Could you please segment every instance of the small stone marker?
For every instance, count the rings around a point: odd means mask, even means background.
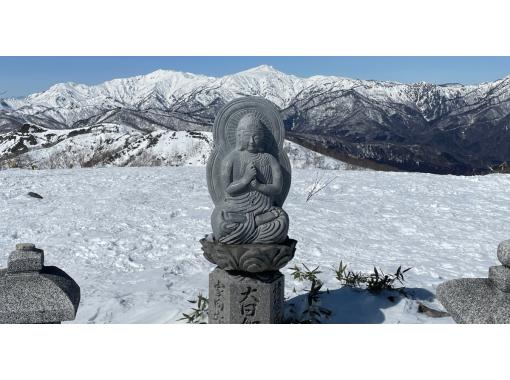
[[[457,323],[461,323],[488,324],[488,323],[505,324],[510,323],[510,240],[505,240],[499,244],[497,252],[498,259],[504,265],[489,267],[489,278],[467,278],[451,280],[439,285],[437,289],[437,296],[439,300],[452,317]]]
[[[7,269],[0,269],[0,323],[16,323],[20,324],[39,323],[57,323],[74,319],[77,311],[80,299],[80,288],[72,278],[59,268],[51,266],[44,266],[44,251],[36,248],[34,244],[23,243],[16,245],[16,250],[9,255]]]

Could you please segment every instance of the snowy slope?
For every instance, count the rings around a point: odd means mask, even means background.
[[[191,305],[186,301],[206,292],[208,272],[214,267],[202,257],[198,240],[210,231],[209,219],[213,207],[206,186],[204,167],[154,167],[150,168],[112,168],[57,170],[23,170],[15,169],[0,171],[0,265],[5,266],[8,254],[18,242],[33,242],[45,250],[46,264],[62,267],[81,285],[82,299],[76,323],[174,323]],[[295,169],[290,193],[285,206],[291,221],[289,235],[299,241],[294,264],[320,265],[323,272],[320,276],[332,291],[324,299],[324,304],[335,311],[329,322],[419,323],[452,323],[450,318],[432,319],[416,312],[419,301],[440,309],[433,297],[437,284],[454,277],[486,277],[489,266],[497,264],[496,249],[498,242],[509,238],[510,224],[510,175],[495,175],[466,177],[368,171],[319,171],[324,179],[337,178],[323,191],[305,203],[306,194],[318,170]],[[413,297],[394,301],[347,289],[339,289],[330,266],[337,266],[341,259],[355,270],[370,271],[374,265],[390,273],[400,265],[413,268],[407,275],[407,285]],[[285,295],[290,302],[296,302],[304,286],[291,279],[287,267]],[[29,191],[35,191],[45,197],[41,201],[25,195]]]
[[[26,126],[19,130],[0,135],[0,158],[0,168],[10,168],[14,167],[48,169],[82,167],[115,166],[205,166],[213,145],[212,132],[174,131],[158,129],[147,133],[125,126],[110,124],[104,124],[70,130],[50,130],[42,127]],[[294,167],[301,168],[313,167],[329,169],[347,168],[347,164],[312,151],[294,143],[286,141],[284,146]]]

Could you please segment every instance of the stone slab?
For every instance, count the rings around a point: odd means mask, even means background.
[[[496,287],[492,280],[484,278],[463,278],[448,281],[439,285],[436,293],[437,297],[443,306],[457,323],[470,324],[505,324],[510,323],[510,293],[503,292]]]
[[[214,324],[272,324],[281,323],[283,318],[284,288],[284,277],[279,271],[256,274],[251,274],[243,272],[229,272],[217,267],[209,274],[209,323]]]

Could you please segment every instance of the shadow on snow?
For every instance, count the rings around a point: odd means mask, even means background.
[[[397,306],[401,301],[406,299],[418,301],[427,301],[431,302],[435,299],[435,295],[431,292],[422,288],[407,288],[402,292],[394,290],[388,290],[377,293],[373,293],[364,289],[345,287],[328,291],[320,292],[320,299],[317,305],[331,311],[331,315],[327,318],[321,318],[321,323],[338,324],[370,324],[383,323],[385,320],[385,316],[382,310]],[[302,315],[307,306],[307,294],[302,294],[285,301],[285,318]]]

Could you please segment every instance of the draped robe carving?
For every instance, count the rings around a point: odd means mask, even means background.
[[[238,103],[248,103],[249,107],[236,109],[236,101],[232,102],[232,106],[218,116],[214,126],[215,148],[208,163],[208,186],[216,206],[211,217],[214,240],[224,244],[276,244],[284,242],[287,238],[289,223],[288,215],[281,207],[290,187],[290,164],[286,155],[283,151],[283,123],[278,111],[271,102],[259,98],[246,98]]]
[[[288,217],[284,210],[274,204],[274,197],[256,189],[250,184],[237,194],[229,194],[225,197],[225,201],[214,210],[213,215],[218,227],[213,231],[219,242],[227,244],[270,243],[278,243],[286,240],[288,229]],[[234,151],[225,158],[224,177],[226,188],[231,184],[242,179],[247,167],[253,163],[257,171],[255,180],[262,185],[273,184],[273,171],[278,171],[277,175],[281,177],[281,172],[279,168],[275,170],[279,165],[275,158],[268,153],[252,153],[245,151]],[[282,188],[280,179],[277,187]]]

